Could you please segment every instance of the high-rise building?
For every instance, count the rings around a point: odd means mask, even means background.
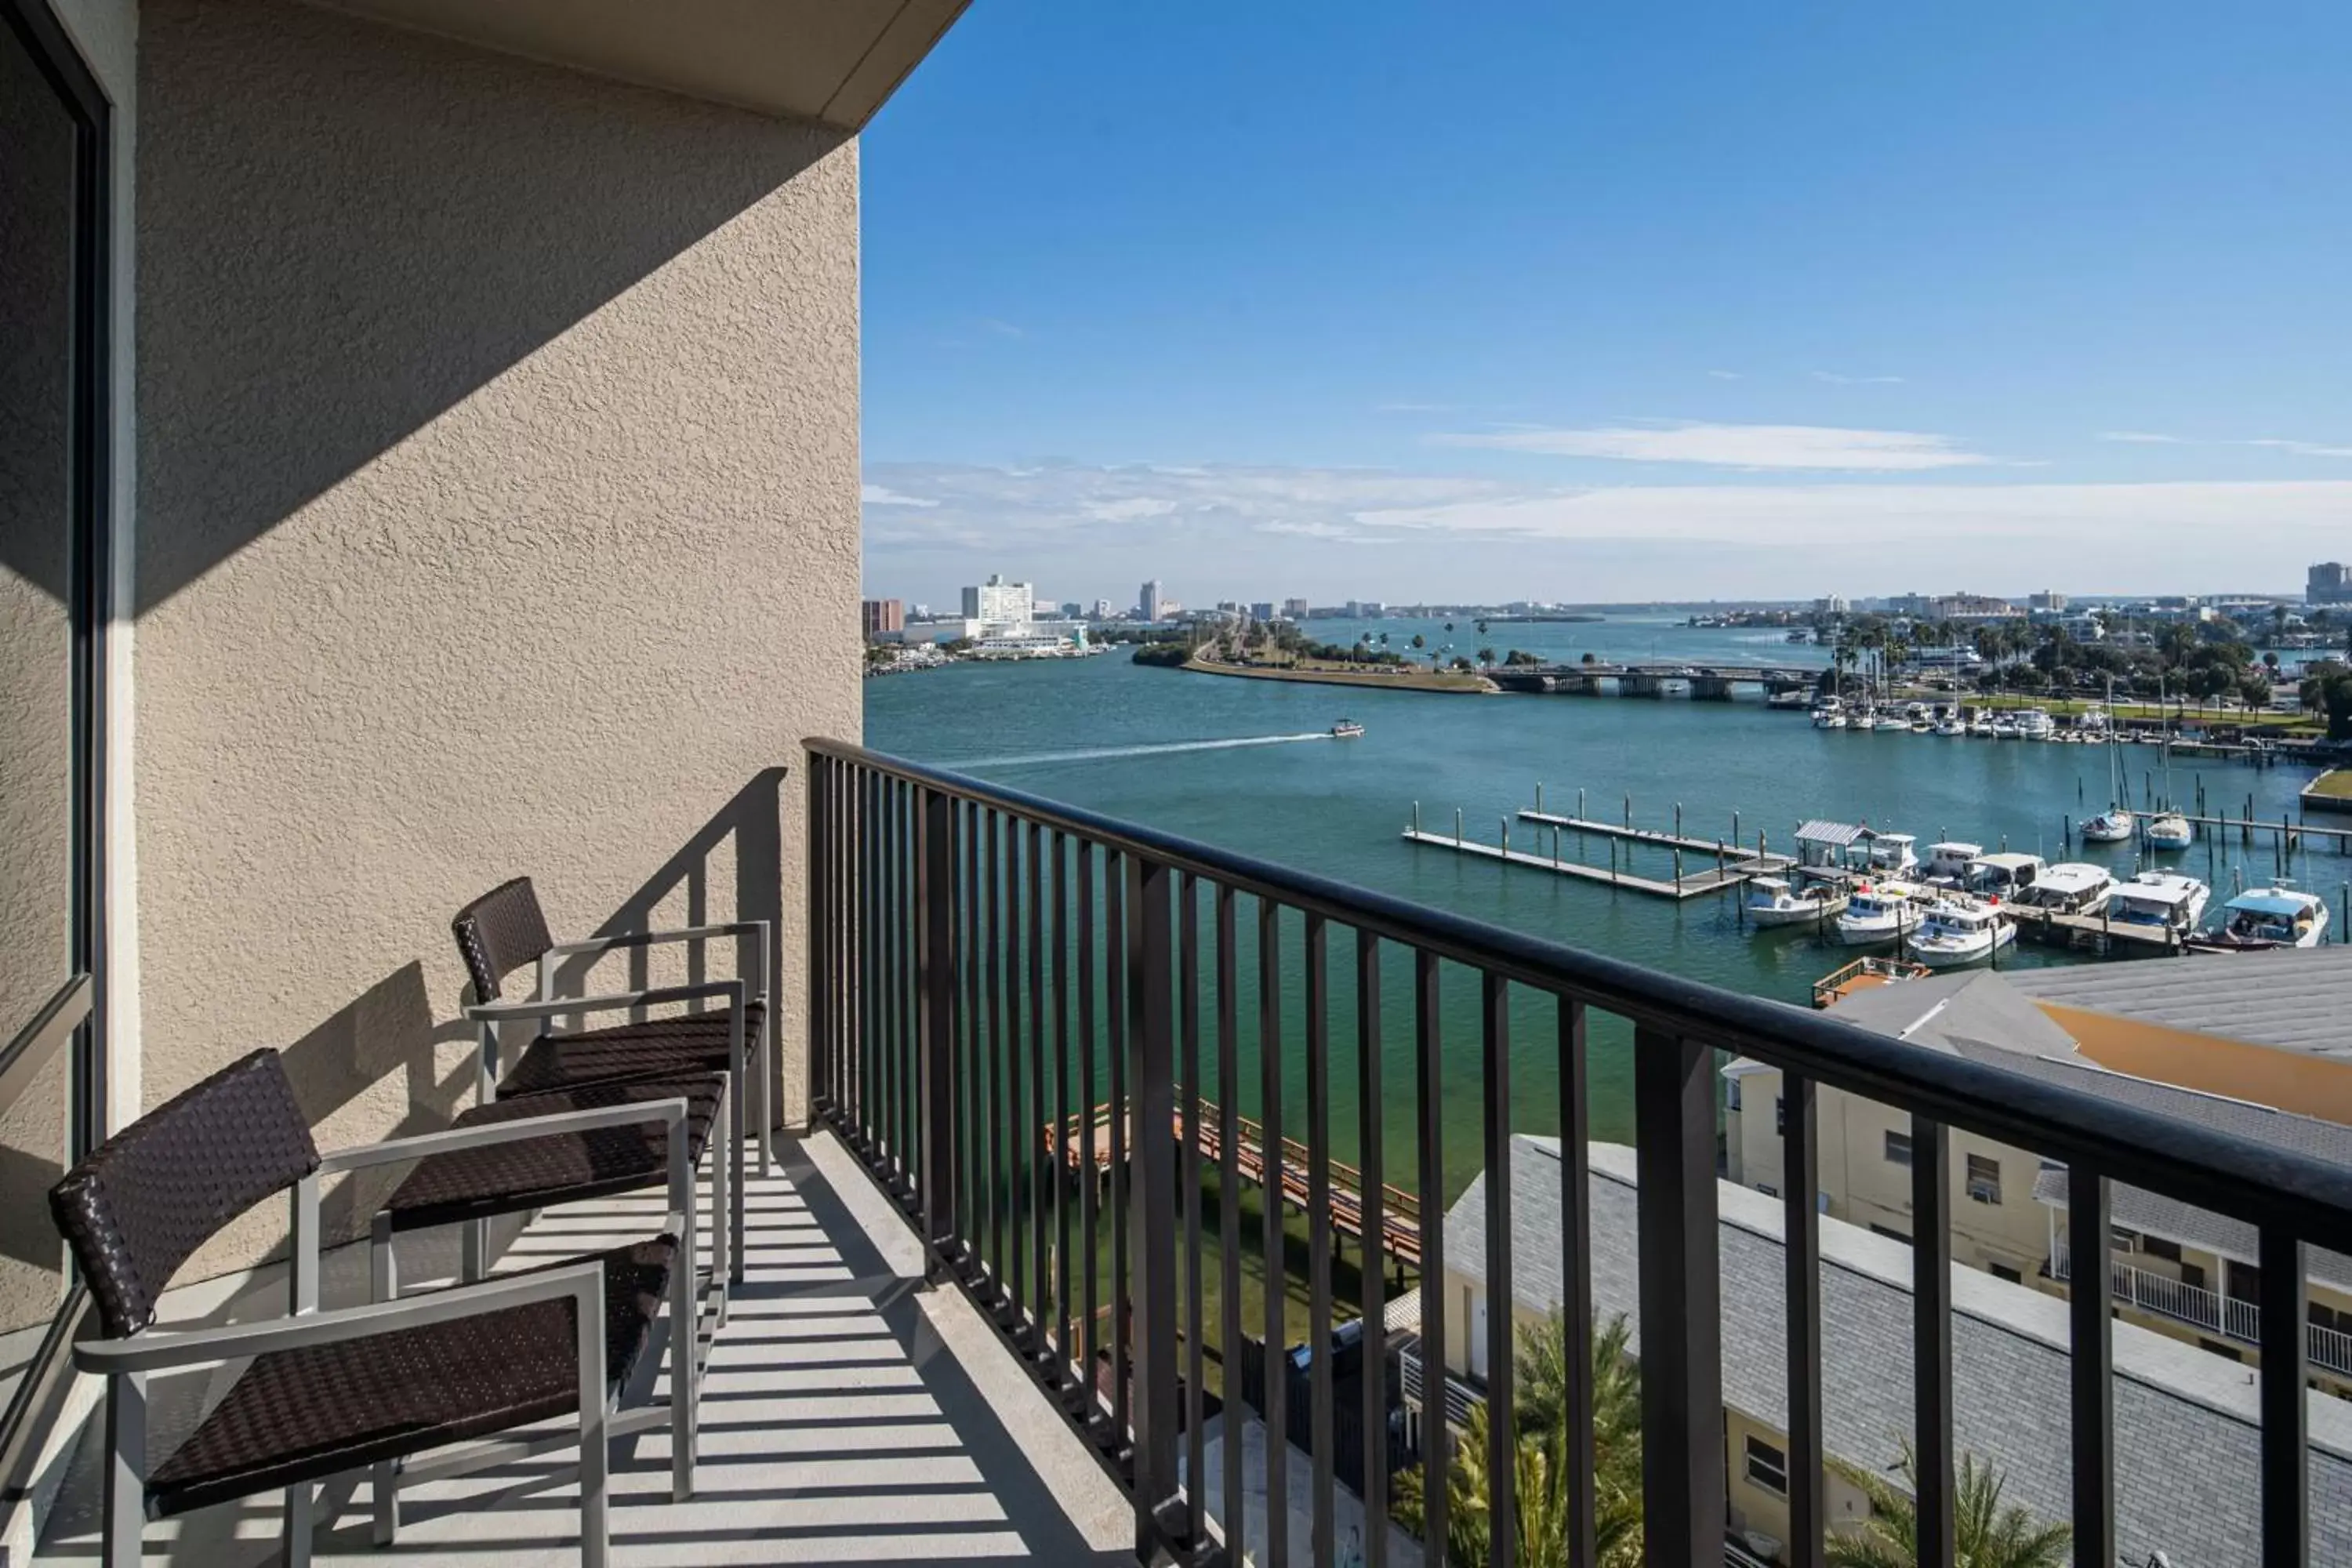
[[[1816,598],[1813,603],[1815,612],[1822,615],[1842,616],[1849,613],[1850,605],[1845,595],[1832,594]]]
[[[2310,565],[2307,573],[2306,603],[2329,605],[2352,602],[2352,571],[2342,563],[2327,562]]]
[[[1000,574],[992,574],[985,583],[962,589],[962,612],[965,619],[989,624],[1004,625],[1025,624],[1033,618],[1034,601],[1034,586],[1026,583],[1007,583]]]
[[[904,632],[905,617],[903,602],[896,598],[861,600],[862,636],[867,640],[874,640],[877,636]]]
[[[1061,619],[1074,621],[1085,618],[1086,607],[1081,602],[1070,601],[1060,604]]]
[[[1092,608],[1092,617],[1097,620],[1108,620],[1114,616],[1115,612],[1110,601],[1105,598],[1098,598],[1094,603]]]
[[[1302,597],[1292,597],[1284,601],[1282,612],[1285,618],[1295,621],[1303,621],[1307,618],[1309,612],[1309,601]]]
[[[1154,578],[1140,584],[1138,604],[1139,617],[1146,622],[1155,622],[1161,619],[1164,612],[1164,602],[1161,582]]]
[[[2069,608],[2069,601],[2066,595],[2053,591],[2044,590],[2029,595],[2029,610],[2041,613],[2062,614]]]
[[[1250,607],[1250,613],[1253,619],[1263,622],[1276,619],[1276,605],[1270,601],[1253,602]]]

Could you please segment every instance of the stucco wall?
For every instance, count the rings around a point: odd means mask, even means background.
[[[780,1043],[790,1064],[802,1030],[799,736],[858,734],[857,167],[855,140],[267,0],[148,0],[140,45],[137,805],[143,1100],[151,1106],[257,1045],[283,1048],[325,1145],[435,1125],[471,1091],[457,1019],[463,981],[447,923],[462,901],[513,873],[535,878],[558,932],[782,910]],[[278,1215],[256,1215],[190,1271],[248,1260],[279,1233]],[[787,1115],[800,1113],[799,1071],[788,1066]]]

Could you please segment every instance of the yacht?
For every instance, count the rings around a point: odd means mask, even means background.
[[[1878,717],[1874,725],[1875,730],[1885,731],[1909,731],[1912,727],[1911,721],[1897,712],[1888,712]]]
[[[1982,845],[1963,841],[1948,841],[1930,845],[1922,879],[1931,887],[1948,889],[1965,889],[1969,883],[1971,865],[1984,854]]]
[[[2224,907],[2222,923],[2217,930],[2190,936],[2189,945],[2205,950],[2229,952],[2261,951],[2282,947],[2312,948],[2319,945],[2330,920],[2326,901],[2321,897],[2281,885],[2247,890],[2230,900]]]
[[[1339,739],[1361,737],[1365,732],[1364,725],[1350,720],[1342,719],[1333,724],[1328,732],[1331,737]]]
[[[2055,731],[2055,724],[2049,713],[2040,708],[2030,708],[2017,716],[2016,728],[2021,738],[2034,741],[2049,741]]]
[[[1934,969],[1959,967],[1990,959],[2002,946],[2015,941],[2016,930],[1994,905],[1962,896],[1939,900],[1927,913],[1916,935],[1910,940],[1910,952],[1916,962]]]
[[[2014,901],[2026,907],[2064,914],[2089,915],[2097,914],[2109,899],[2116,884],[2107,868],[2086,863],[2059,863],[2043,869],[2030,885],[2015,897]]]
[[[2015,720],[2007,713],[1998,713],[1990,719],[1987,732],[1993,740],[2018,739],[2020,732]]]
[[[1969,890],[1979,896],[1995,900],[2017,900],[2045,871],[2045,864],[2039,856],[2003,852],[1980,856],[1969,864]]]
[[[1811,710],[1811,721],[1817,729],[1843,729],[1846,723],[1845,706],[1841,698],[1833,694],[1821,698]]]
[[[2166,810],[2150,819],[2146,828],[2146,838],[2149,849],[2162,851],[2180,851],[2190,847],[2194,841],[2194,829],[2184,815]]]
[[[1915,836],[1897,833],[1875,833],[1869,836],[1866,858],[1862,868],[1870,875],[1891,878],[1903,878],[1918,869],[1920,864],[1915,849],[1916,839]]]
[[[1818,924],[1842,913],[1848,907],[1849,894],[1842,885],[1810,878],[1795,881],[1780,877],[1758,877],[1750,879],[1750,892],[1745,903],[1746,916],[1759,931],[1801,924]]]
[[[1991,715],[1979,711],[1972,718],[1967,721],[1967,731],[1971,738],[1992,738],[1996,735],[1995,721]]]
[[[2183,936],[2196,931],[2208,905],[2211,889],[2204,882],[2192,877],[2166,871],[2141,871],[2129,881],[2119,883],[2111,890],[2104,913],[2113,922],[2163,928]]]
[[[1846,910],[1837,917],[1835,924],[1841,943],[1851,946],[1864,946],[1896,941],[1917,929],[1923,918],[1925,890],[1910,883],[1893,879],[1858,885],[1851,895]]]
[[[1955,712],[1947,712],[1937,719],[1933,725],[1933,732],[1941,737],[1962,737],[1969,731],[1965,721]]]

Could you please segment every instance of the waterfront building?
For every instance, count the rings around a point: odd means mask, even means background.
[[[2044,590],[2029,595],[2028,606],[2030,611],[2041,614],[2063,614],[2070,607],[2067,595],[2049,590]]]
[[[1818,597],[1812,602],[1815,614],[1828,616],[1843,616],[1850,613],[1850,602],[1843,595],[1832,594]]]
[[[1310,608],[1308,600],[1301,597],[1292,597],[1284,600],[1282,611],[1283,617],[1292,621],[1302,621],[1307,618]]]
[[[1169,612],[1164,598],[1160,580],[1154,579],[1142,582],[1139,592],[1138,605],[1139,618],[1147,623],[1156,623],[1163,619]]]
[[[2352,570],[2337,561],[2312,564],[2307,571],[2305,600],[2311,605],[2335,605],[2352,602]]]
[[[1097,598],[1092,605],[1090,614],[1091,618],[1097,621],[1107,621],[1113,618],[1116,613],[1110,601],[1106,598]]]
[[[962,589],[962,617],[987,625],[1021,625],[1034,618],[1035,596],[1032,584],[1008,582],[999,574],[992,574],[985,583]]]
[[[2260,1389],[2244,1369],[2126,1317],[2113,1325],[2114,1525],[2119,1563],[2249,1563],[2261,1533],[2261,1489],[2256,1474]],[[1791,1474],[1785,1306],[1788,1270],[1784,1203],[1769,1194],[1716,1181],[1712,1300],[1719,1301],[1721,1446],[1706,1468],[1721,1478],[1729,1538],[1717,1561],[1745,1563],[1779,1562],[1790,1535]],[[2073,1463],[2068,1421],[2072,1340],[2066,1302],[2030,1284],[1965,1271],[1952,1279],[1949,1328],[1953,1445],[1999,1472],[2004,1500],[2047,1522],[2071,1517]],[[1913,1249],[1894,1237],[1827,1215],[1818,1221],[1822,1441],[1831,1459],[1881,1477],[1894,1476],[1914,1421]],[[1507,1143],[1508,1309],[1514,1329],[1537,1327],[1564,1301],[1562,1238],[1578,1231],[1564,1209],[1561,1141],[1517,1133]],[[1444,1227],[1444,1405],[1455,1426],[1486,1394],[1489,1366],[1489,1173],[1482,1170],[1446,1212]],[[1641,1175],[1633,1148],[1598,1141],[1589,1145],[1585,1256],[1594,1321],[1643,1321]],[[2352,1562],[2352,1518],[2335,1504],[2352,1494],[2352,1408],[2337,1399],[2307,1400],[2313,1562]],[[1401,1378],[1410,1421],[1432,1420],[1425,1338],[1408,1352]],[[1867,1519],[1868,1499],[1834,1467],[1825,1476],[1825,1525]]]
[[[1062,620],[1074,622],[1086,619],[1086,607],[1081,602],[1070,601],[1062,603],[1059,606],[1059,616]]]
[[[864,638],[868,641],[877,640],[887,634],[903,634],[906,619],[903,602],[895,598],[880,599],[866,599],[861,601],[861,626]]]
[[[1276,618],[1276,605],[1270,601],[1253,602],[1249,607],[1249,614],[1253,619],[1261,622],[1269,622]]]

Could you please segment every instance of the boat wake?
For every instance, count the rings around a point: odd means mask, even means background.
[[[1328,740],[1332,738],[1328,731],[1299,733],[1190,742],[1147,744],[976,759],[945,764],[959,769],[998,768],[1071,763],[1160,754],[1212,751]]]

